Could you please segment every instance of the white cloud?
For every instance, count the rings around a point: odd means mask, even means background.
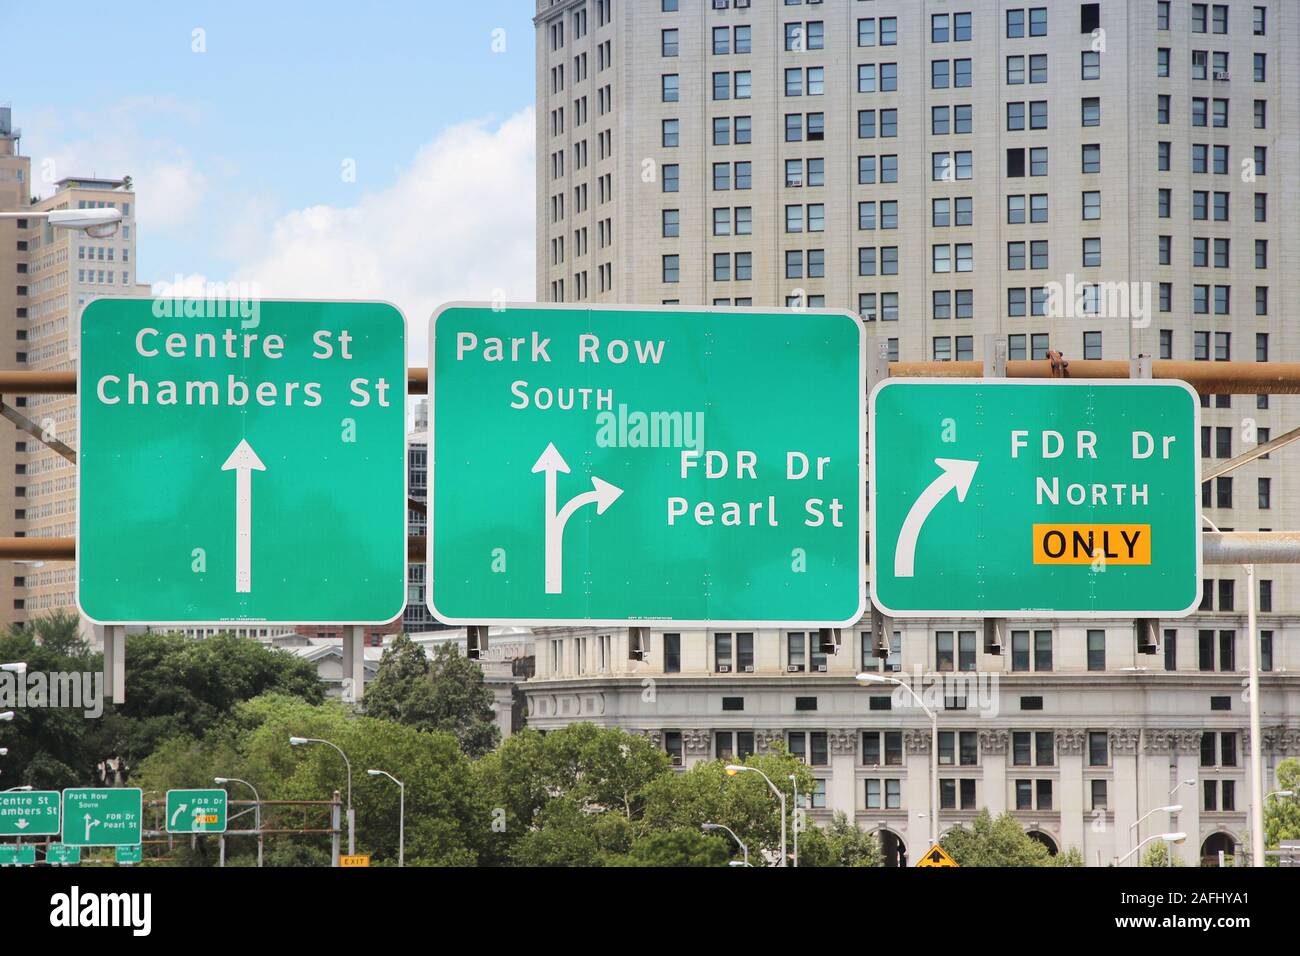
[[[184,130],[200,122],[196,109],[171,97],[138,96],[117,101],[100,112],[44,117],[38,127],[43,136],[33,143],[33,186],[40,197],[52,194],[56,180],[74,176],[114,178],[130,175],[139,188],[135,217],[143,234],[160,234],[188,223],[194,216],[212,183],[188,149],[165,137],[144,134],[143,129]]]
[[[534,112],[530,107],[493,128],[483,120],[449,128],[422,149],[391,186],[361,195],[353,205],[342,207],[319,205],[292,211],[276,220],[258,250],[233,269],[232,280],[252,283],[265,296],[388,300],[407,315],[411,359],[424,364],[429,317],[439,304],[455,299],[533,301],[535,292]],[[358,189],[366,182],[366,169],[357,169]]]

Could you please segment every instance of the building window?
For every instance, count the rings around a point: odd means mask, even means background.
[[[678,673],[681,669],[681,641],[680,634],[674,633],[665,633],[663,637],[664,651],[664,673]]]
[[[1087,633],[1087,670],[1092,671],[1104,671],[1106,667],[1106,632],[1102,630],[1094,630],[1090,629]]]

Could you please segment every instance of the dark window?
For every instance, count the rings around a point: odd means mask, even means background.
[[[722,711],[744,711],[744,697],[722,697]]]
[[[662,636],[664,640],[664,672],[669,673],[680,672],[681,667],[680,646],[680,634],[666,633]]]
[[[1091,2],[1081,4],[1080,11],[1080,33],[1090,33],[1100,28],[1100,3]]]
[[[1043,708],[1043,698],[1040,696],[1022,696],[1020,699],[1020,709],[1023,711],[1041,711]]]
[[[892,701],[890,696],[880,695],[874,695],[869,698],[869,710],[876,711],[887,711],[892,709]]]
[[[815,697],[796,697],[795,702],[795,707],[796,711],[816,711],[818,708],[818,699]]]

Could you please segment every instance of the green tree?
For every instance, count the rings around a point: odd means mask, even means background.
[[[1075,847],[1070,847],[1069,849],[1059,852],[1056,856],[1052,857],[1051,864],[1057,867],[1086,867],[1085,859],[1079,848]]]
[[[517,839],[509,857],[515,865],[537,867],[585,867],[600,866],[623,858],[632,845],[632,825],[626,818],[615,812],[605,812],[584,804],[571,794],[548,802],[538,813],[536,825]]]
[[[570,853],[592,861],[604,853],[626,852],[634,828],[643,818],[647,785],[670,772],[667,756],[643,736],[580,722],[545,735],[527,729],[509,738],[498,749],[477,761],[474,769],[498,815],[493,830],[494,857],[498,861],[530,859],[534,865],[544,865],[543,860],[561,858]],[[584,830],[599,823],[609,831],[593,845],[588,843]],[[566,843],[570,836],[579,846],[569,849]]]
[[[105,719],[86,719],[86,710],[94,710],[90,701],[83,701],[84,707],[19,706],[18,690],[25,677],[11,673],[0,673],[0,710],[15,710],[14,720],[0,724],[0,745],[9,749],[5,762],[5,786],[28,785],[44,789],[90,783],[93,765],[106,755]],[[89,644],[80,636],[78,619],[74,615],[60,614],[34,619],[25,625],[0,632],[0,662],[27,662],[29,676],[38,673],[94,674],[102,670],[102,655],[92,653]]]
[[[861,829],[849,820],[843,812],[836,811],[826,826],[811,825],[800,833],[799,862],[800,867],[878,867],[883,865],[883,857],[877,838]]]
[[[241,777],[257,785],[263,800],[327,800],[336,789],[346,801],[347,779],[344,763],[332,748],[321,745],[290,746],[290,735],[330,740],[347,754],[353,767],[353,803],[357,814],[357,851],[371,853],[376,864],[397,862],[399,790],[388,779],[369,777],[364,770],[377,767],[391,773],[406,784],[406,858],[408,865],[474,865],[485,859],[493,814],[469,762],[453,736],[353,714],[341,703],[314,704],[286,695],[266,695],[237,705],[229,720],[201,739],[176,737],[142,762],[136,780],[144,789],[158,791],[210,782],[213,776]],[[263,814],[263,827],[323,827],[329,822],[326,807],[313,812],[298,808],[269,808]],[[274,837],[268,843],[268,853],[274,843],[277,860],[314,860],[330,845],[325,837],[296,838]],[[253,851],[252,840],[236,844],[245,856]],[[232,799],[248,799],[247,789],[232,789]]]
[[[616,862],[621,865],[652,867],[713,867],[727,865],[736,847],[730,837],[706,835],[698,830],[680,829],[671,831],[650,834],[636,841],[627,855]]]
[[[683,773],[664,774],[652,781],[645,790],[646,808],[644,818],[645,831],[698,830],[706,821],[729,826],[750,849],[751,863],[762,865],[764,856],[774,859],[779,853],[782,824],[778,800],[758,773],[727,773],[725,761],[700,762]],[[793,805],[792,773],[797,777],[799,793],[811,793],[815,781],[808,766],[779,748],[771,754],[748,756],[742,764],[761,770],[786,797],[787,814]]]
[[[1287,758],[1278,764],[1277,771],[1278,789],[1291,791],[1292,797],[1275,797],[1265,803],[1265,841],[1267,849],[1278,849],[1282,840],[1300,840],[1300,758]],[[1267,865],[1278,866],[1277,857],[1268,857]]]
[[[940,841],[942,847],[961,867],[1026,867],[1051,865],[1052,859],[1047,847],[1027,835],[1019,823],[1008,811],[995,818],[985,808],[975,816],[968,827],[959,827],[949,831]]]
[[[482,670],[477,663],[462,656],[453,644],[444,644],[438,647],[432,659],[405,634],[399,634],[384,653],[374,681],[367,686],[364,709],[369,716],[404,724],[425,731],[441,731],[454,735],[467,755],[477,757],[495,748],[500,740],[490,691],[485,687]]]
[[[1140,863],[1141,867],[1181,867],[1186,865],[1183,860],[1176,856],[1172,855],[1170,845],[1162,840],[1152,844],[1143,852]]]

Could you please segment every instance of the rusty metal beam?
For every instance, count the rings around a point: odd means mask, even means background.
[[[1272,363],[1177,361],[1152,361],[1152,374],[1154,379],[1173,379],[1185,381],[1203,394],[1300,394],[1300,363]],[[894,362],[889,367],[891,377],[974,378],[984,376],[983,361],[960,361],[956,362]],[[1129,379],[1131,370],[1128,360],[1069,360],[1065,372],[1065,379]],[[1007,362],[1007,378],[1047,379],[1054,377],[1050,360],[1018,360]]]
[[[1208,564],[1283,564],[1300,563],[1300,531],[1277,532],[1206,532],[1203,537],[1203,563]],[[75,561],[75,538],[0,538],[0,560]],[[427,537],[411,535],[408,539],[408,561],[421,562],[426,559]]]
[[[1205,362],[1160,360],[1152,362],[1154,378],[1185,380],[1203,394],[1300,394],[1300,363]],[[76,394],[76,375],[72,372],[24,371],[0,371],[0,393],[21,394]],[[889,367],[891,377],[971,378],[984,376],[983,361],[958,361],[954,362],[892,362]],[[1064,378],[1130,379],[1130,363],[1125,360],[1076,360],[1066,362]],[[1045,359],[1007,361],[1007,378],[1047,379],[1055,377],[1051,362]],[[408,392],[412,395],[428,394],[428,368],[411,366],[408,370]]]

